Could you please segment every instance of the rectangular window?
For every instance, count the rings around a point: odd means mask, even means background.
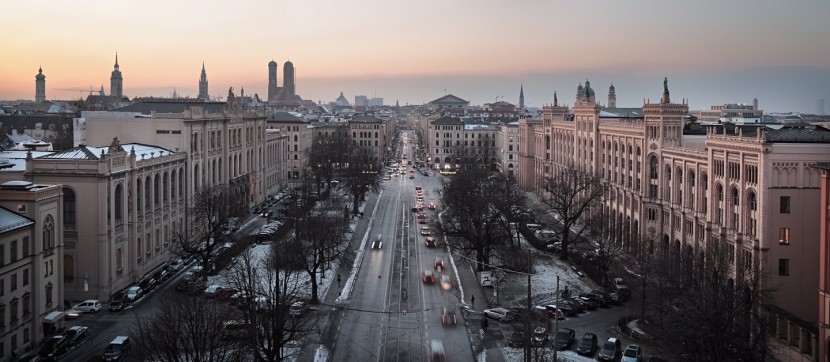
[[[788,196],[781,196],[780,199],[780,213],[790,213],[790,197]]]
[[[27,257],[30,256],[30,246],[29,237],[27,236],[22,238],[22,247],[23,257]]]
[[[12,273],[10,279],[11,280],[10,285],[11,291],[15,291],[17,288],[17,275],[16,273]]]
[[[0,266],[6,265],[5,264],[5,245],[0,245]]]
[[[17,261],[18,257],[17,252],[18,245],[18,241],[17,240],[13,240],[10,245],[10,261],[13,262]]]
[[[790,238],[789,240],[790,233],[790,229],[788,228],[780,228],[779,231],[779,245],[789,245],[790,243]]]
[[[781,276],[788,276],[789,274],[789,259],[779,259],[779,268],[778,274]]]
[[[27,286],[29,283],[29,269],[24,269],[22,272],[22,284],[23,286]]]

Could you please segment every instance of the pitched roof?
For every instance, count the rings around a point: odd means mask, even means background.
[[[642,108],[620,108],[602,107],[599,113],[599,117],[618,118],[643,118],[643,113]]]
[[[108,154],[111,146],[103,147],[95,147],[83,145],[67,150],[48,154],[36,158],[43,159],[62,159],[85,160],[99,160],[102,154]],[[153,158],[160,157],[164,154],[173,154],[174,152],[161,147],[148,145],[137,143],[129,143],[121,145],[128,154],[134,150],[139,160],[143,158]]]
[[[303,119],[292,114],[287,112],[277,112],[267,117],[267,121],[271,122],[294,123],[308,123]]]
[[[5,233],[11,231],[34,224],[35,221],[27,217],[23,216],[3,207],[0,207],[0,233]]]
[[[460,118],[456,117],[445,116],[431,122],[434,125],[463,125],[464,123]]]
[[[181,113],[191,106],[203,106],[206,113],[223,113],[227,102],[208,102],[193,100],[189,101],[179,100],[160,100],[148,101],[136,103],[113,110],[119,112],[136,112],[149,115],[153,111],[160,113]]]
[[[444,96],[434,100],[429,103],[462,103],[469,104],[469,102],[451,94],[448,94]]]
[[[767,128],[766,136],[767,142],[776,143],[830,143],[830,130],[820,126],[802,126],[797,127],[785,127],[776,130]]]
[[[383,121],[379,119],[372,116],[366,115],[358,115],[360,116],[356,116],[351,119],[351,122],[366,123],[382,123]]]

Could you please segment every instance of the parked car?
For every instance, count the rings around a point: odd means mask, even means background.
[[[533,345],[538,347],[543,346],[548,342],[548,336],[547,329],[543,327],[536,327],[533,332],[531,341]]]
[[[136,286],[128,288],[126,294],[126,300],[129,302],[133,302],[143,297],[143,291],[140,287]]]
[[[640,346],[635,344],[629,344],[623,352],[622,354],[622,358],[621,362],[641,362],[643,359],[642,352]]]
[[[127,305],[124,294],[122,293],[116,293],[118,294],[114,295],[111,299],[108,307],[109,311],[113,311],[114,312],[123,310]]]
[[[112,340],[106,348],[102,358],[105,361],[114,361],[123,360],[127,355],[128,357],[131,347],[130,338],[126,336],[118,336]]]
[[[592,333],[585,333],[581,339],[577,346],[577,353],[581,355],[589,356],[593,356],[597,349],[598,345],[597,336]]]
[[[88,327],[82,326],[72,326],[67,329],[64,335],[67,339],[68,346],[76,346],[80,344],[87,338],[88,334]]]
[[[56,361],[61,356],[66,353],[69,347],[68,343],[68,339],[63,335],[57,335],[52,337],[45,341],[40,350],[39,354],[41,359],[45,361]]]
[[[561,309],[557,308],[557,306],[555,305],[547,305],[543,307],[548,311],[548,314],[549,318],[555,318],[561,320],[565,319],[565,315]]]
[[[605,343],[602,346],[597,356],[597,360],[604,361],[617,361],[621,354],[621,342],[616,338],[612,337],[607,339]]]
[[[571,344],[575,341],[575,333],[574,329],[568,328],[560,328],[557,332],[555,336],[555,348],[559,350],[564,350],[569,348]]]
[[[578,296],[580,297],[575,297],[579,300],[585,305],[587,311],[588,310],[595,310],[599,307],[599,302],[597,300],[590,298],[582,296]]]
[[[204,291],[204,293],[205,297],[210,298],[215,298],[218,294],[221,289],[222,289],[221,286],[217,285],[209,285]]]
[[[170,263],[170,266],[173,271],[177,271],[181,270],[184,266],[185,265],[185,261],[181,258],[175,258],[177,259],[173,259]]]
[[[595,305],[594,309],[596,309],[596,307],[607,307],[609,302],[605,300],[603,296],[592,292],[593,293],[589,293],[581,294],[580,297],[581,297],[592,302]],[[589,310],[591,309],[589,303]]]
[[[455,309],[451,307],[443,307],[442,309],[441,320],[442,325],[446,325],[450,324],[455,325],[457,324],[457,317]]]
[[[524,333],[522,332],[517,331],[513,331],[510,336],[508,340],[508,345],[511,347],[524,347],[525,341]]]
[[[508,322],[513,319],[512,312],[505,308],[498,307],[496,308],[485,309],[483,312],[485,316],[489,318],[495,319],[501,322]]]
[[[292,303],[290,307],[289,308],[289,313],[291,316],[298,317],[302,315],[305,311],[306,307],[306,303],[302,301],[297,301],[293,303]]]
[[[581,298],[577,297],[572,297],[570,298],[566,298],[565,301],[570,304],[573,309],[578,313],[582,313],[586,311],[587,305]]]
[[[244,321],[240,320],[231,320],[223,322],[222,337],[224,339],[245,339],[249,338],[254,335],[255,329],[252,325]]]
[[[102,309],[102,306],[99,300],[87,300],[76,305],[72,307],[72,308],[85,313],[96,313]]]

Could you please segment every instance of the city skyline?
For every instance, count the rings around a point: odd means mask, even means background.
[[[527,106],[539,106],[551,102],[555,90],[563,101],[572,104],[578,83],[590,79],[602,104],[612,81],[617,88],[618,106],[639,107],[645,98],[659,99],[661,78],[668,77],[673,94],[688,99],[693,110],[723,103],[760,101],[762,110],[815,112],[817,99],[830,98],[830,41],[824,36],[822,16],[830,11],[830,3],[815,1],[793,3],[737,1],[723,4],[713,1],[671,4],[646,1],[602,2],[601,8],[562,1],[533,1],[506,6],[496,1],[460,1],[449,4],[401,4],[376,1],[336,2],[249,2],[239,5],[215,1],[114,5],[96,0],[77,4],[52,3],[45,7],[22,3],[0,4],[2,12],[15,15],[5,25],[17,35],[6,42],[7,53],[16,55],[0,59],[0,99],[34,99],[37,69],[43,66],[47,99],[77,99],[84,91],[57,91],[63,89],[109,88],[109,77],[118,51],[126,96],[168,96],[172,91],[195,98],[203,60],[210,83],[210,96],[225,96],[229,87],[265,97],[267,93],[267,61],[276,60],[281,66],[289,59],[296,65],[296,94],[314,101],[332,102],[342,90],[351,102],[355,95],[381,96],[387,104],[420,104],[451,93],[477,104],[503,99],[518,104],[519,86],[524,85]],[[800,27],[785,26],[798,20]]]

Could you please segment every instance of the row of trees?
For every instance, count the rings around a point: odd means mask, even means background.
[[[762,360],[766,352],[766,340],[770,327],[763,316],[774,289],[767,285],[762,289],[765,278],[754,269],[736,266],[733,255],[722,245],[711,245],[695,257],[661,247],[638,247],[635,255],[627,255],[619,234],[623,232],[637,233],[613,227],[603,205],[607,187],[601,178],[575,167],[564,167],[542,180],[540,198],[546,212],[554,216],[559,224],[554,226],[561,241],[560,257],[568,260],[570,245],[589,242],[588,265],[597,271],[598,283],[608,286],[614,264],[625,258],[637,281],[634,291],[641,297],[640,316],[651,321],[649,330],[665,354],[679,360],[735,361],[744,360]],[[441,220],[435,220],[435,227],[446,237],[452,251],[474,260],[478,271],[489,269],[494,264],[515,270],[526,270],[527,258],[511,258],[516,255],[528,255],[516,251],[509,222],[517,219],[514,211],[525,209],[525,200],[513,181],[488,171],[485,163],[462,163],[457,175],[443,182],[442,199],[444,210]],[[631,235],[629,240],[642,246],[654,244],[655,235]],[[547,349],[531,348],[526,352],[534,358],[549,358]],[[524,327],[528,341],[534,324],[528,323]]]

